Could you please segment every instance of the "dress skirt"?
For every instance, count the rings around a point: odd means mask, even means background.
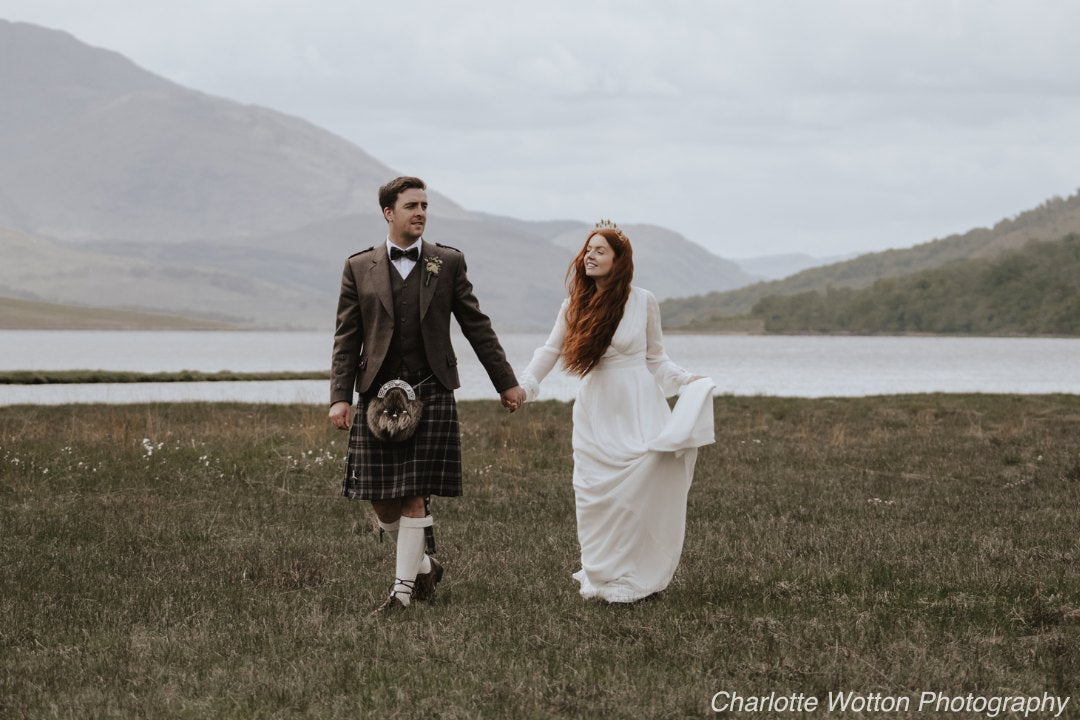
[[[687,499],[697,458],[696,442],[675,452],[651,450],[650,446],[664,431],[673,416],[663,394],[644,365],[607,363],[585,377],[573,408],[574,490],[582,568],[574,574],[584,598],[598,597],[613,602],[631,602],[665,589],[673,578],[683,548]],[[709,434],[712,419],[710,391],[708,405]]]
[[[423,402],[421,420],[413,437],[403,442],[384,442],[374,437],[367,426],[366,419],[367,403],[376,394],[377,388],[358,400],[350,432],[342,495],[352,499],[380,500],[433,495],[450,497],[462,495],[461,451],[459,425],[454,394],[432,378],[416,386],[418,396]]]

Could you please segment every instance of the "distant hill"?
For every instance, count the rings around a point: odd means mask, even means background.
[[[1032,242],[1019,250],[1006,251],[995,257],[953,261],[941,267],[895,278],[879,280],[864,289],[834,288],[785,296],[768,296],[757,303],[750,314],[763,319],[766,333],[855,333],[859,334],[938,333],[967,334],[1080,335],[1080,235],[1074,234],[1058,241]]]
[[[291,287],[290,297],[300,294],[321,306],[322,315],[311,315],[314,326],[332,321],[341,269],[346,256],[384,240],[385,224],[381,216],[365,213],[324,221],[300,229],[250,238],[225,238],[159,245],[124,241],[81,242],[76,249],[103,257],[134,259],[173,275],[180,267],[208,268],[240,278],[257,278]],[[480,306],[499,320],[500,327],[509,330],[547,330],[564,295],[564,278],[568,264],[592,226],[581,222],[532,223],[484,217],[432,220],[427,237],[432,241],[467,250],[470,276],[479,286]],[[663,298],[711,287],[732,287],[749,279],[731,263],[720,259],[671,231],[652,226],[626,226],[635,248],[635,281]],[[194,313],[202,306],[201,299],[174,292],[167,306]],[[227,306],[238,309],[250,304],[234,298]],[[277,308],[274,316],[283,316],[287,309]],[[553,240],[547,234],[561,230]],[[257,309],[246,309],[259,317]]]
[[[217,321],[162,314],[155,314],[104,308],[66,305],[13,298],[0,297],[0,329],[9,330],[41,329],[52,330],[214,330],[239,329],[234,325]]]
[[[956,260],[993,257],[1009,250],[1019,248],[1033,240],[1054,240],[1080,231],[1080,192],[1065,199],[1055,197],[1013,218],[1000,221],[991,228],[979,228],[905,249],[896,249],[862,255],[851,260],[804,271],[785,279],[758,283],[728,292],[718,292],[663,302],[662,309],[666,327],[706,327],[715,319],[747,314],[758,301],[769,295],[790,295],[833,287],[864,287],[879,279],[897,277],[940,266]]]
[[[1,293],[46,301],[172,312],[258,326],[328,328],[332,322],[343,259],[384,239],[386,227],[377,207],[377,187],[398,173],[347,141],[295,117],[190,90],[145,71],[115,52],[89,46],[60,31],[0,20],[0,205]],[[468,211],[433,189],[427,238],[465,251],[478,296],[499,330],[549,328],[563,295],[563,277],[572,253],[556,238],[579,244],[588,225],[577,221],[532,222]],[[642,225],[638,281],[661,296],[734,288],[753,279],[675,232]],[[659,244],[667,246],[664,264],[648,262]]]
[[[755,277],[760,280],[772,280],[785,278],[807,269],[832,264],[850,259],[858,255],[854,253],[839,256],[817,257],[802,253],[793,253],[742,258],[730,258],[730,260],[746,273]]]
[[[210,265],[115,256],[67,243],[0,228],[0,295],[40,301],[186,315],[245,326],[307,327],[311,317],[332,315],[333,301],[328,299],[333,287],[316,296],[298,282],[278,282]]]

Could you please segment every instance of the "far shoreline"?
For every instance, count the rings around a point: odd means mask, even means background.
[[[812,332],[774,332],[676,327],[666,328],[662,332],[667,336],[790,337],[856,337],[879,338],[889,337],[906,338],[986,338],[1017,339],[1077,339],[1080,335],[1003,333],[999,334],[906,332],[900,333]],[[148,332],[177,333],[181,332],[246,333],[326,333],[331,336],[334,329],[287,326],[240,326],[220,327],[206,326],[172,327],[168,326],[124,327],[108,326],[98,327],[86,326],[74,327],[14,327],[0,323],[0,332],[114,332],[133,333]],[[546,335],[551,328],[502,329],[499,334],[532,335]]]
[[[151,373],[126,371],[88,370],[16,370],[12,371],[0,371],[0,385],[21,385],[151,383],[213,382],[318,380],[330,380],[329,371],[294,372],[237,372],[229,371],[209,372],[185,370],[173,372],[155,372]]]

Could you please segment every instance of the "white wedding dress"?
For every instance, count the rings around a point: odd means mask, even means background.
[[[611,344],[598,364],[582,379],[573,408],[573,473],[581,569],[573,575],[584,598],[598,597],[615,602],[631,602],[664,589],[670,583],[681,556],[685,530],[686,504],[699,446],[713,442],[712,381],[706,378],[687,385],[691,375],[668,358],[663,348],[658,301],[649,291],[634,286]],[[529,402],[537,398],[540,382],[551,372],[560,356],[566,328],[565,301],[546,344],[536,350],[520,381]],[[673,414],[664,398],[686,385]]]

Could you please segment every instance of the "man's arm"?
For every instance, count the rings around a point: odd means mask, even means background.
[[[454,300],[452,311],[462,330],[503,401],[503,405],[511,410],[516,408],[523,400],[516,400],[520,388],[512,368],[506,359],[505,353],[491,325],[490,319],[480,308],[471,283],[467,276],[467,266],[463,255],[459,255],[454,280]]]
[[[349,261],[345,262],[342,278],[337,311],[332,360],[330,396],[331,405],[330,412],[330,420],[336,427],[344,429],[350,425],[349,410],[352,403],[358,360],[363,344],[363,325],[356,282]]]

